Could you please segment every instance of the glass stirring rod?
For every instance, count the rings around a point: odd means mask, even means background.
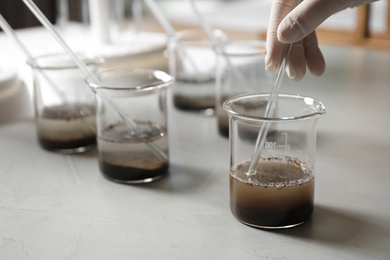
[[[283,48],[282,55],[282,62],[277,72],[275,79],[266,108],[264,117],[267,118],[272,117],[274,110],[275,110],[277,98],[279,94],[281,85],[285,74],[285,70],[288,59],[293,44],[285,44]],[[260,129],[256,140],[255,147],[251,160],[249,169],[246,175],[250,176],[256,174],[256,168],[261,154],[262,148],[264,145],[266,138],[270,125],[269,121],[265,121]],[[300,4],[303,0],[298,0],[296,6]]]
[[[284,77],[287,60],[293,44],[287,44],[283,46],[282,58],[282,62],[277,72],[275,79],[266,108],[264,117],[267,118],[272,117],[274,110],[275,110],[277,98],[279,94],[281,85]],[[260,157],[261,152],[265,142],[266,138],[270,125],[270,123],[266,121],[262,125],[259,131],[256,141],[255,145],[255,149],[252,155],[249,171],[247,173],[248,176],[256,174],[256,167]]]
[[[58,42],[61,46],[69,55],[85,75],[86,77],[90,77],[94,83],[99,83],[100,81],[88,68],[78,57],[68,45],[65,41],[55,29],[51,23],[39,8],[34,2],[33,0],[22,0],[25,4],[42,24]],[[122,111],[103,91],[99,91],[96,89],[91,89],[103,98],[106,99],[111,106],[113,108],[128,127],[130,131],[137,131],[138,129],[137,124]],[[163,160],[167,160],[168,156],[166,153],[157,146],[152,143],[147,142],[148,147],[150,147],[153,152],[159,158]]]

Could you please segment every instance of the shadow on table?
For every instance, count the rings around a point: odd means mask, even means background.
[[[161,179],[157,181],[150,183],[140,185],[140,187],[153,189],[158,191],[167,192],[183,193],[190,192],[203,186],[206,182],[206,179],[208,184],[211,182],[210,178],[212,175],[211,173],[202,169],[196,168],[190,166],[186,166],[176,165],[172,164],[174,165],[170,165],[169,173]]]
[[[390,219],[386,220],[355,212],[351,212],[346,210],[319,205],[316,205],[312,218],[306,223],[297,227],[289,229],[275,231],[276,234],[294,236],[298,238],[311,240],[315,243],[323,243],[334,244],[340,247],[352,247],[359,251],[369,254],[383,256],[383,252],[390,257],[390,249],[388,243],[390,240]]]

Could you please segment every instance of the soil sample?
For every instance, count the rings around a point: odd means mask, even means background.
[[[310,217],[313,211],[314,205],[314,176],[312,172],[312,168],[295,159],[287,157],[271,157],[267,158],[261,158],[258,164],[255,175],[247,175],[249,168],[250,162],[248,161],[239,164],[232,168],[230,175],[230,200],[231,210],[234,216],[240,221],[248,225],[263,228],[280,228],[294,226],[302,223]]]
[[[72,104],[71,108],[64,105],[49,107],[45,107],[42,112],[42,114],[36,117],[36,125],[38,140],[41,146],[47,150],[69,153],[76,152],[82,152],[90,149],[94,147],[96,143],[96,132],[95,111],[95,107],[91,105],[77,104]]]
[[[169,164],[168,157],[164,158],[158,155],[150,146],[157,147],[168,156],[168,138],[166,129],[163,129],[148,122],[137,122],[137,133],[129,129],[127,125],[119,124],[112,125],[103,130],[98,137],[99,161],[99,167],[104,176],[112,181],[130,183],[141,183],[150,182],[158,179],[168,172]]]

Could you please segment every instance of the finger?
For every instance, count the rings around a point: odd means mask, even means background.
[[[315,32],[311,32],[304,40],[303,43],[305,51],[306,63],[308,68],[312,74],[316,76],[320,76],[324,73],[325,69],[325,62],[324,57],[318,45],[318,40]]]
[[[268,33],[266,46],[267,50],[265,60],[265,66],[267,71],[271,72],[275,72],[278,68],[280,65],[281,59],[281,55],[284,44],[280,43],[277,39],[276,34],[272,34],[272,35]]]
[[[311,1],[308,0],[304,1],[289,13],[281,22],[277,30],[277,34],[278,40],[284,43],[290,43],[295,42],[302,39],[308,35],[312,32],[324,21],[333,14],[346,8],[345,3],[347,1],[325,1],[313,0]]]
[[[290,52],[288,57],[287,58],[287,62],[286,71],[288,76],[292,79],[296,81],[298,81],[303,78],[306,72],[306,65],[305,50],[303,45],[303,41],[299,41],[297,42],[292,44]]]
[[[275,72],[280,65],[281,61],[281,55],[284,45],[285,44],[280,43],[277,37],[277,30],[280,23],[287,14],[295,7],[292,3],[296,1],[286,0],[274,0],[271,9],[271,13],[267,33],[267,52],[265,60],[266,69],[271,72]]]

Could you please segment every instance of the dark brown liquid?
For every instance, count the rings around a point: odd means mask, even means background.
[[[36,118],[36,125],[39,143],[41,147],[47,150],[62,151],[68,151],[77,150],[84,151],[95,146],[96,142],[95,110],[94,106],[78,104],[72,104],[72,111],[69,107],[63,106],[46,107],[42,112],[41,116]]]
[[[257,174],[253,177],[249,177],[245,175],[249,168],[249,161],[238,165],[230,174],[230,200],[231,210],[234,216],[243,223],[253,226],[267,228],[272,228],[293,226],[302,223],[310,217],[313,211],[314,205],[314,178],[309,170],[298,161],[290,159],[284,160],[273,158],[272,159],[262,160],[257,169]]]
[[[130,167],[111,164],[103,161],[99,160],[99,166],[101,171],[107,178],[118,181],[127,182],[135,181],[140,180],[155,179],[167,173],[168,169],[168,163],[161,165],[161,167],[151,170],[147,169]]]
[[[225,137],[229,137],[229,129],[227,126],[227,128],[223,126],[219,125],[218,126],[218,130],[219,134]]]
[[[211,96],[197,97],[189,97],[182,95],[177,95],[174,95],[173,99],[174,105],[176,108],[187,111],[203,110],[208,109],[213,109],[215,105],[215,98]]]
[[[238,128],[238,136],[242,139],[251,140],[255,140],[257,139],[260,128],[261,127],[249,127],[251,126],[243,127],[242,126]],[[225,137],[229,137],[229,126],[223,125],[219,122],[218,123],[218,130],[219,134]],[[276,133],[275,132],[273,129],[269,129],[267,133],[267,137],[272,136]]]
[[[153,181],[159,178],[167,172],[169,167],[168,148],[168,138],[166,130],[150,122],[135,121],[140,131],[139,134],[131,133],[127,125],[121,124],[112,125],[103,130],[98,137],[99,161],[100,170],[107,178],[117,182],[136,183],[143,183]],[[167,157],[164,158],[152,151],[151,144],[160,149]]]
[[[96,143],[96,137],[94,136],[86,136],[85,138],[76,140],[60,141],[45,139],[44,137],[38,136],[38,140],[41,147],[47,150],[69,150],[76,149],[81,147],[94,146]]]
[[[221,96],[219,101],[217,101],[216,108],[216,112],[218,128],[218,133],[223,136],[225,137],[229,137],[229,118],[228,114],[223,108],[223,102],[233,96],[222,95],[224,96]]]

